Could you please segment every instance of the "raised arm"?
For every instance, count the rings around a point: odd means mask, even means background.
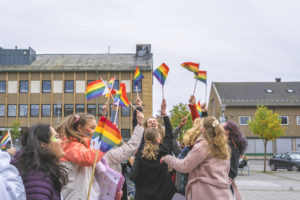
[[[172,146],[172,150],[176,157],[180,154],[181,150],[179,146],[177,141],[178,135],[179,135],[182,128],[187,122],[187,117],[183,117],[185,118],[182,118],[179,126],[174,129],[173,133]]]
[[[138,122],[137,117],[137,112],[134,108],[133,115],[133,122],[132,120],[133,129],[137,126]],[[136,99],[136,105],[137,103],[136,109],[140,111],[141,113],[142,111],[142,101],[138,96]]]
[[[163,143],[159,146],[161,146],[161,151],[167,154],[172,152],[172,141],[173,137],[172,126],[169,117],[167,115],[166,110],[167,104],[166,106],[166,101],[164,98],[161,105],[161,114],[163,117],[165,128],[165,135],[163,139]]]

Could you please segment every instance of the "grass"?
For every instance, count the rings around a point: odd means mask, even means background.
[[[261,171],[257,171],[257,173],[262,173],[269,174],[273,174],[277,172],[274,171],[265,171],[267,172]]]

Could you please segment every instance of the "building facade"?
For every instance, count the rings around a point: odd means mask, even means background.
[[[55,128],[67,115],[79,112],[88,112],[98,117],[102,115],[102,108],[107,100],[104,96],[88,101],[86,99],[84,94],[87,84],[92,81],[102,79],[106,82],[112,77],[117,77],[114,85],[114,89],[119,89],[120,82],[125,83],[126,87],[127,97],[132,104],[135,104],[135,99],[137,94],[142,98],[144,105],[144,111],[145,117],[152,116],[152,74],[153,62],[151,50],[151,45],[146,44],[136,45],[136,53],[116,54],[36,54],[33,49],[0,49],[0,129],[8,128],[15,120],[21,121],[21,127],[28,127],[37,123],[48,123]],[[118,126],[125,140],[128,140],[132,132],[132,107],[127,108],[121,107],[118,112],[119,118]],[[133,82],[134,72],[137,65],[145,78],[139,83],[138,88],[134,87]],[[113,103],[111,98],[110,103],[109,116]]]
[[[281,82],[280,79],[276,79],[276,82],[213,82],[212,84],[209,101],[209,115],[215,116],[222,121],[230,120],[235,122],[248,139],[248,148],[246,152],[249,155],[260,155],[264,152],[263,141],[262,139],[258,139],[249,129],[248,123],[254,116],[258,105],[263,105],[276,112],[277,112],[282,120],[282,125],[286,131],[285,135],[273,141],[269,141],[267,148],[267,153],[272,154],[293,151],[300,151],[300,82]]]

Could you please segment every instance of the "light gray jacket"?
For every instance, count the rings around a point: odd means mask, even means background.
[[[105,157],[108,162],[109,167],[110,167],[120,173],[122,173],[122,170],[121,163],[125,160],[133,153],[137,150],[141,142],[143,136],[144,128],[141,126],[136,126],[133,131],[133,133],[129,141],[125,143],[121,146],[114,148],[105,153],[104,157]]]
[[[26,200],[26,195],[24,187],[21,176],[20,176],[18,171],[15,166],[11,165],[10,162],[11,158],[9,154],[6,152],[2,152],[0,149],[0,189],[1,199],[10,200]]]

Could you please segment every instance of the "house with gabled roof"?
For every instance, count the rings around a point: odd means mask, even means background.
[[[264,152],[262,139],[258,139],[250,130],[247,122],[252,120],[258,105],[263,105],[276,112],[277,112],[282,120],[282,124],[285,128],[286,134],[283,136],[273,141],[269,141],[267,148],[267,153],[272,154],[293,151],[300,151],[300,82],[281,82],[281,78],[276,78],[276,82],[212,82],[209,100],[208,114],[216,117],[223,122],[230,120],[236,122],[243,133],[244,133],[248,140],[248,148],[246,153],[250,155],[260,155]]]

